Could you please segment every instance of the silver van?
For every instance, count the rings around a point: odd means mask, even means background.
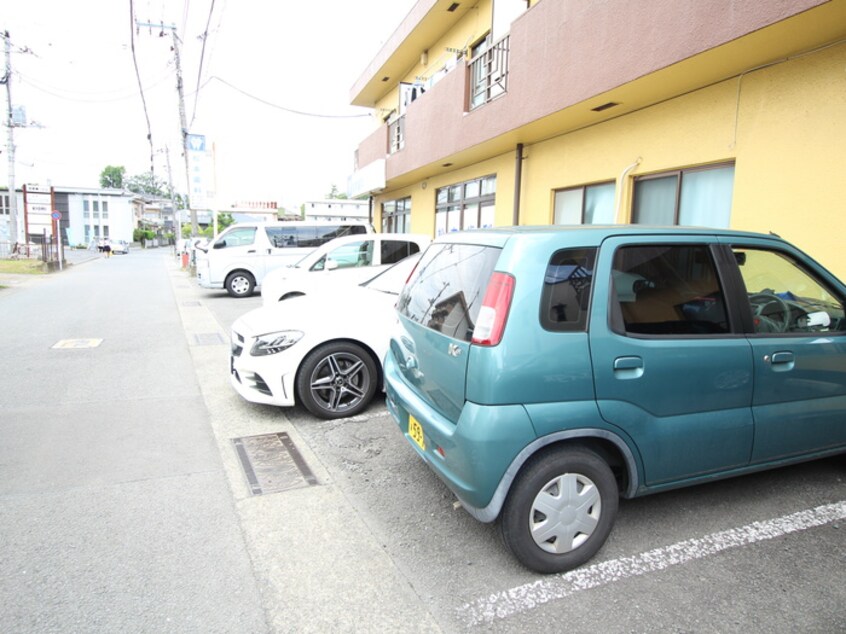
[[[372,233],[374,229],[368,222],[287,221],[279,222],[238,223],[230,226],[209,244],[205,252],[197,255],[197,278],[201,287],[213,289],[225,289],[233,297],[249,297],[256,287],[260,285],[266,273],[274,269],[295,263],[321,245],[335,238],[348,235]]]

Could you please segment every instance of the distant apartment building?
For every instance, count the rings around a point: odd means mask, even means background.
[[[83,245],[102,239],[132,241],[134,230],[141,226],[172,232],[174,225],[171,201],[160,201],[122,190],[57,186],[39,188],[37,192],[21,190],[17,192],[18,228],[21,237],[25,233],[29,242],[40,242],[44,235],[52,236],[53,228],[51,217],[55,211],[60,216],[55,222],[65,244],[70,246]],[[9,242],[10,195],[8,191],[0,191],[0,242]]]
[[[842,193],[846,160],[846,0],[782,0],[773,3],[744,0],[654,0],[646,3],[620,0],[419,0],[351,89],[351,104],[372,108],[376,129],[359,144],[347,193],[372,196],[374,226],[436,235],[468,228],[505,225],[630,223],[724,227],[778,233],[813,253],[827,267],[846,279],[846,256],[840,242],[846,208]]]
[[[328,199],[316,201],[304,202],[304,218],[308,220],[345,221],[369,221],[369,202],[365,200],[337,199]]]

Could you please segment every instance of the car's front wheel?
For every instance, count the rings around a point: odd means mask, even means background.
[[[504,505],[500,520],[500,527],[505,543],[521,563],[536,572],[553,573],[565,571],[580,566],[596,554],[608,537],[615,519],[618,505],[618,487],[612,471],[604,460],[588,449],[574,447],[559,449],[543,455],[527,464],[514,482]]]
[[[230,296],[235,297],[246,297],[251,295],[255,287],[255,280],[250,273],[242,271],[237,271],[230,274],[225,281],[225,287]]]
[[[375,362],[368,352],[357,344],[344,342],[326,344],[312,351],[302,362],[297,379],[297,393],[301,402],[313,415],[326,419],[334,419],[356,415],[365,409],[372,399],[378,386],[378,370]]]

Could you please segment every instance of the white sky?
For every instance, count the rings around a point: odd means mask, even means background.
[[[186,114],[191,133],[203,134],[216,148],[216,188],[220,207],[236,200],[274,200],[290,209],[307,200],[322,199],[335,184],[342,193],[352,168],[354,150],[375,125],[369,117],[339,118],[301,116],[258,102],[226,84],[283,108],[325,115],[367,115],[369,111],[349,106],[350,88],[413,6],[415,0],[132,0],[137,20],[175,25],[180,38]],[[125,165],[128,177],[150,170],[150,153],[145,116],[131,53],[132,23],[129,0],[0,0],[0,30],[8,31],[13,45],[12,105],[26,107],[27,119],[45,127],[15,128],[16,161],[15,182],[98,188],[100,171],[107,165]],[[136,56],[151,123],[156,176],[167,180],[164,147],[169,147],[174,186],[185,193],[185,164],[181,154],[178,101],[170,31],[141,27],[134,35]],[[198,78],[202,38],[214,2],[201,73]],[[4,129],[0,170],[8,176]],[[3,113],[6,109],[5,90],[1,91]]]

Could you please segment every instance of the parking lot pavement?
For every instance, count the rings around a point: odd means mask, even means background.
[[[565,575],[540,576],[521,568],[503,547],[496,526],[480,524],[454,505],[454,497],[417,457],[379,399],[361,416],[337,421],[318,420],[301,408],[277,409],[243,402],[228,385],[226,344],[192,347],[196,368],[256,566],[267,587],[266,597],[275,625],[290,617],[303,626],[314,617],[319,625],[340,630],[533,632],[554,629],[571,632],[683,631],[688,632],[837,632],[846,621],[846,519],[846,458],[838,457],[622,502],[616,526],[606,545],[589,565]],[[231,438],[281,431],[289,434],[320,484],[263,496],[250,496],[245,477],[231,444]],[[204,291],[182,273],[172,275],[188,337],[214,328],[223,339],[236,316],[261,304],[258,296],[238,301],[220,292]],[[337,583],[328,578],[337,570],[341,576]]]
[[[215,435],[262,590],[269,621],[274,631],[318,632],[335,631],[380,631],[431,632],[439,629],[408,581],[398,572],[389,554],[367,525],[367,520],[347,498],[345,492],[281,409],[246,404],[230,387],[228,375],[229,350],[228,325],[223,325],[207,307],[210,295],[173,262],[170,266],[172,285],[210,420]],[[252,495],[249,482],[233,440],[286,433],[317,480],[317,484],[291,488],[280,493]],[[246,310],[252,300],[237,304]]]

